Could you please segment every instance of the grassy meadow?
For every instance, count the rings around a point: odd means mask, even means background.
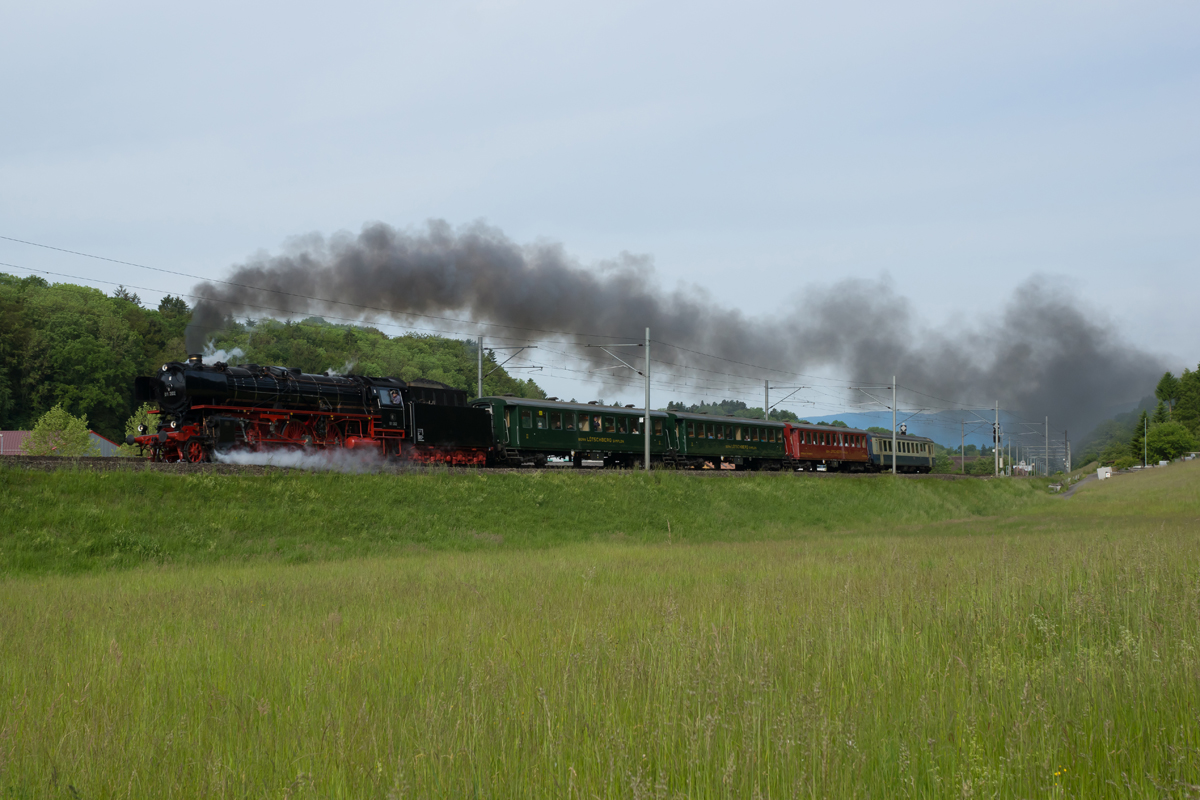
[[[662,471],[647,476],[638,472],[419,473],[361,475],[275,471],[265,475],[179,475],[134,471],[31,471],[0,468],[0,495],[7,534],[0,538],[0,575],[91,571],[151,564],[193,565],[245,561],[298,563],[435,550],[512,549],[543,548],[590,541],[691,542],[782,539],[860,528],[865,532],[1009,513],[1053,505],[1043,482],[805,477],[763,474],[740,477],[699,476]]]
[[[0,475],[6,516],[0,608],[0,797],[561,797],[565,798],[1002,797],[1196,797],[1200,786],[1200,463],[1083,485],[1072,499],[1046,497],[1043,484],[1015,481],[808,480],[769,475],[723,481],[677,476],[214,476]],[[71,555],[83,535],[100,542],[120,529],[160,548],[137,559],[102,549]],[[396,522],[375,493],[383,485],[412,521]],[[349,516],[357,519],[344,544],[323,527]],[[289,563],[302,546],[286,535],[314,540],[308,563]],[[304,517],[305,531],[287,534],[282,508]],[[448,506],[479,493],[487,510]],[[166,517],[179,529],[158,535],[147,526]],[[51,542],[37,551],[22,543],[40,531]],[[259,479],[261,526],[249,521]],[[97,510],[70,509],[69,495]]]

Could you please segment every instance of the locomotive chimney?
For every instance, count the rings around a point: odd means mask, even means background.
[[[202,359],[202,354],[197,353],[195,354],[189,354],[187,358],[187,362],[189,366],[196,367],[201,366],[203,362]]]

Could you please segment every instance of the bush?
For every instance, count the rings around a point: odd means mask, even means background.
[[[28,455],[75,457],[82,456],[96,456],[100,454],[98,448],[93,444],[85,415],[78,417],[72,415],[59,405],[55,405],[38,420],[22,449]]]
[[[987,455],[967,463],[966,470],[967,474],[980,476],[993,474],[995,470],[994,457]]]
[[[1150,429],[1147,437],[1146,444],[1151,462],[1156,462],[1160,460],[1172,460],[1196,449],[1197,445],[1196,439],[1186,427],[1178,422],[1167,422],[1156,425]]]

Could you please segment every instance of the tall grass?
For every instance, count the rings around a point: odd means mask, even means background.
[[[893,532],[813,533],[799,540],[722,543],[587,542],[524,552],[415,552],[402,557],[302,565],[155,567],[90,575],[11,578],[0,584],[0,796],[161,797],[1060,797],[1193,796],[1200,781],[1200,537],[1195,488],[1200,472],[1191,468],[1091,486],[1037,515],[941,523]]]

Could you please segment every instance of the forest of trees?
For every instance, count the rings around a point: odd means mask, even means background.
[[[75,416],[86,416],[89,428],[117,442],[124,438],[127,421],[135,410],[132,395],[135,376],[153,374],[162,363],[185,358],[184,332],[192,312],[184,300],[169,295],[155,308],[144,308],[138,296],[120,287],[111,297],[94,288],[64,283],[53,285],[38,277],[17,277],[0,272],[0,429],[28,430],[55,405]],[[476,342],[421,335],[390,337],[373,328],[336,325],[315,319],[292,323],[265,321],[252,325],[236,324],[216,336],[212,345],[227,352],[241,348],[240,361],[297,367],[312,372],[331,371],[434,379],[475,394],[477,369]],[[485,392],[545,397],[535,382],[515,379],[501,369],[485,380]],[[490,352],[485,351],[485,373],[497,365]]]
[[[1095,461],[1121,468],[1144,462],[1154,463],[1179,457],[1200,447],[1200,364],[1195,372],[1185,368],[1180,376],[1166,372],[1156,386],[1154,396],[1145,399],[1132,411],[1119,415],[1102,423],[1086,437],[1076,463]]]

